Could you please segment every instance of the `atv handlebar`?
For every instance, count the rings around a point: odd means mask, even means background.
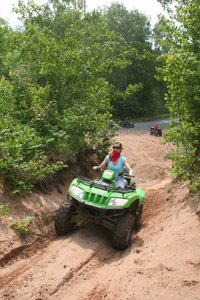
[[[127,178],[128,179],[130,179],[136,176],[130,176],[129,174],[125,173],[121,172],[123,173],[119,173],[118,176],[118,177],[122,177],[126,179]]]

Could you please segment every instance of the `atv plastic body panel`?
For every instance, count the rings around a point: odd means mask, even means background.
[[[69,195],[72,197],[74,206],[76,207],[77,215],[73,216],[71,222],[75,221],[76,218],[80,218],[78,215],[89,218],[101,221],[106,220],[112,223],[114,219],[122,215],[127,211],[129,211],[135,215],[137,211],[139,206],[143,203],[144,199],[145,193],[142,189],[137,189],[133,187],[129,188],[123,188],[113,187],[109,185],[105,185],[94,180],[82,177],[83,178],[77,178],[73,180],[69,188]],[[122,206],[109,206],[108,204],[111,198],[116,198],[125,199],[127,202]],[[74,194],[73,191],[74,186],[75,186],[82,190],[81,197]]]

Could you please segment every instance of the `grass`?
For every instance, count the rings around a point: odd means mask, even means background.
[[[152,116],[147,117],[133,118],[133,120],[135,123],[139,122],[150,121],[163,119],[168,118],[170,118],[169,114],[165,113],[167,114],[163,114]]]

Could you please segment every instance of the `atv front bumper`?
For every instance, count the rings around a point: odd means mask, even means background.
[[[107,219],[110,221],[114,218],[118,217],[124,214],[125,210],[126,209],[114,209],[110,208],[110,209],[103,207],[98,206],[84,202],[80,202],[75,199],[73,199],[73,204],[76,208],[76,213],[84,217],[86,217],[98,220],[102,220]]]

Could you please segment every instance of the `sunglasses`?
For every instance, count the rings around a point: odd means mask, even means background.
[[[113,149],[121,149],[121,147],[117,146],[113,146]]]

